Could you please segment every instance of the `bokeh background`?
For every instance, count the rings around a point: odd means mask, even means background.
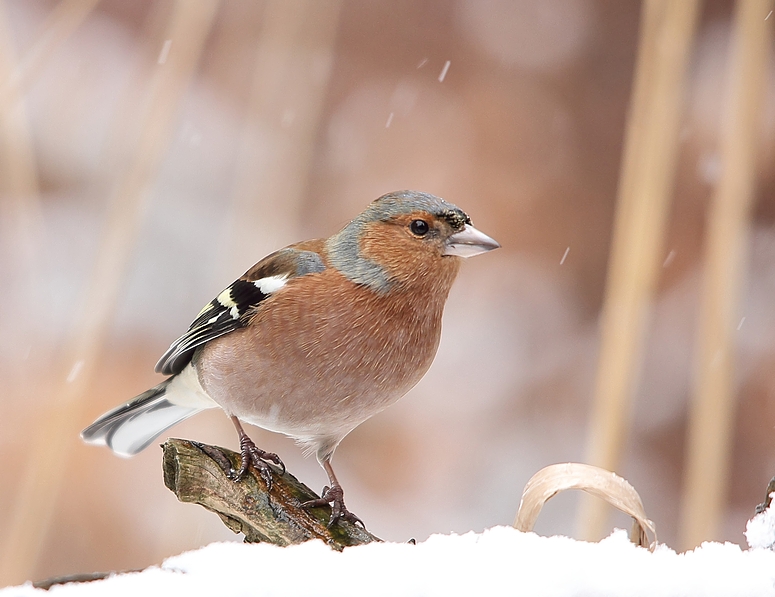
[[[81,443],[76,433],[100,414],[159,382],[153,364],[205,303],[268,252],[300,239],[330,235],[383,192],[408,188],[439,194],[469,212],[477,227],[500,241],[503,249],[466,262],[448,301],[441,347],[431,371],[402,401],[355,430],[337,450],[335,465],[350,507],[381,537],[396,541],[512,523],[526,480],[548,463],[584,460],[620,168],[638,44],[641,3],[627,0],[294,1],[184,0],[0,0],[0,549],[16,558],[0,584],[87,571],[141,568],[215,540],[237,540],[212,513],[179,502],[163,485],[157,445],[129,461]],[[722,170],[719,147],[734,2],[708,0],[702,4],[687,71],[676,176],[628,437],[618,471],[636,486],[663,542],[678,542],[686,431],[697,349],[698,310],[707,212]],[[744,544],[743,531],[775,467],[775,88],[771,76],[765,85],[756,151],[758,168],[740,296],[730,477],[719,539]],[[325,473],[285,438],[251,428],[258,445],[279,453],[292,472],[316,490],[325,484]],[[234,429],[222,412],[209,411],[172,429],[170,434],[236,448]],[[537,532],[574,534],[577,495],[561,495],[539,517]]]

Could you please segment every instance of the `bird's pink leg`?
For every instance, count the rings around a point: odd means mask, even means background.
[[[285,474],[285,466],[277,454],[266,452],[258,448],[245,432],[239,420],[236,416],[232,416],[231,419],[237,431],[240,440],[241,464],[239,471],[235,474],[235,480],[240,480],[245,474],[252,463],[266,483],[268,490],[271,489],[272,481],[271,470],[266,461],[270,461],[276,464],[282,468],[282,473]]]
[[[306,508],[319,507],[331,504],[332,513],[328,526],[331,527],[340,520],[345,520],[353,524],[360,523],[364,529],[365,525],[361,519],[347,509],[344,503],[344,493],[342,488],[337,479],[329,460],[329,458],[321,463],[329,478],[331,485],[324,487],[321,498],[305,502],[301,505]]]

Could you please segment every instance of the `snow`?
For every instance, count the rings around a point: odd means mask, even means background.
[[[451,60],[447,60],[438,78],[439,82],[443,82],[446,76],[448,71],[451,64]]]
[[[774,498],[767,509],[761,512],[748,521],[746,528],[745,534],[747,542],[751,548],[775,549],[775,500]],[[769,497],[775,498],[775,491]]]
[[[339,597],[370,595],[434,596],[522,594],[534,596],[606,595],[656,597],[664,595],[741,596],[775,596],[775,551],[764,549],[743,550],[736,544],[707,543],[682,555],[662,545],[653,553],[631,544],[625,531],[617,530],[598,544],[578,541],[565,537],[544,537],[506,527],[495,527],[480,534],[434,535],[421,544],[375,543],[334,552],[318,540],[286,548],[263,544],[217,543],[167,559],[162,565],[136,573],[121,574],[102,581],[56,586],[49,592],[57,597],[101,595],[150,597],[176,595],[196,596],[265,595]],[[28,584],[0,590],[0,597],[42,596],[46,594]]]

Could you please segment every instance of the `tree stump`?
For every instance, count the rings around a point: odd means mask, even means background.
[[[301,506],[303,502],[320,497],[288,472],[282,473],[280,469],[272,465],[272,488],[267,492],[266,483],[255,472],[252,467],[240,481],[233,480],[234,471],[239,469],[240,455],[230,450],[187,440],[170,438],[163,445],[163,468],[165,484],[181,502],[196,503],[217,514],[228,528],[236,533],[243,533],[247,542],[264,542],[282,546],[301,543],[313,539],[320,539],[339,552],[345,547],[381,540],[359,526],[341,520],[331,528],[327,527],[331,512],[328,506],[308,509]]]

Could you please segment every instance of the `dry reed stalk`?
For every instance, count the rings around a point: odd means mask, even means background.
[[[646,0],[642,6],[640,39],[621,170],[605,297],[601,317],[601,347],[588,434],[586,461],[609,470],[617,470],[629,430],[632,396],[636,386],[651,302],[663,256],[663,239],[675,172],[680,117],[683,105],[685,72],[692,45],[699,6],[698,0]],[[607,506],[598,500],[582,499],[578,520],[580,536],[587,539],[598,539],[605,528]]]
[[[2,250],[13,256],[8,263],[14,270],[12,277],[24,277],[30,269],[36,248],[36,241],[42,226],[37,169],[27,115],[22,99],[22,91],[9,83],[20,68],[12,42],[13,37],[5,5],[0,2],[0,88],[6,101],[0,100],[0,238]]]
[[[739,320],[739,299],[746,267],[749,223],[756,183],[756,152],[769,58],[770,24],[766,18],[772,7],[772,0],[739,0],[736,6],[727,77],[727,98],[723,114],[721,148],[722,174],[712,200],[706,227],[704,266],[697,351],[698,365],[689,422],[680,541],[682,548],[691,548],[706,540],[717,540],[727,493],[735,414],[734,359],[735,335]]]
[[[315,143],[334,59],[334,47],[341,5],[341,1],[321,2],[314,0],[269,0],[265,6],[255,60],[249,103],[239,155],[231,213],[234,229],[227,253],[236,270],[243,271],[263,255],[296,240]]]
[[[13,109],[30,85],[35,80],[50,58],[59,47],[81,24],[100,0],[62,0],[54,8],[45,20],[43,27],[34,44],[29,50],[25,52],[11,73],[0,73],[0,112]]]
[[[146,202],[174,130],[176,111],[192,78],[217,11],[217,0],[192,2],[177,0],[164,38],[177,42],[165,65],[157,68],[150,82],[145,110],[136,126],[140,132],[125,168],[119,175],[110,201],[109,212],[93,272],[80,302],[81,310],[75,315],[73,332],[62,352],[61,384],[57,386],[35,428],[30,430],[30,448],[25,477],[21,482],[0,562],[0,583],[15,584],[30,578],[47,532],[71,453],[83,423],[84,397],[92,380],[123,283]]]

